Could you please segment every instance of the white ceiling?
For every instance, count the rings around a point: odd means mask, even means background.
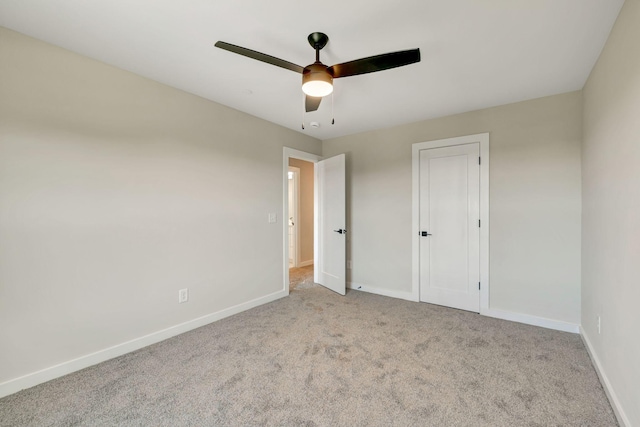
[[[570,91],[582,88],[607,38],[624,0],[333,0],[311,1],[289,0],[0,0],[0,25],[211,100],[323,140],[334,137]],[[325,32],[331,40],[321,52],[321,62],[330,65],[392,51],[420,48],[422,59],[420,63],[381,72],[335,80],[334,112],[336,125],[331,125],[331,98],[325,98],[318,112],[304,114],[306,130],[302,131],[303,109],[301,75],[213,47],[218,39],[262,52],[305,66],[314,61],[314,52],[307,42],[307,35],[315,31]],[[315,120],[322,125],[314,130],[307,124]]]

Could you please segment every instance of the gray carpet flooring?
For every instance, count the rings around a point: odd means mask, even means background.
[[[120,357],[0,399],[0,426],[225,426],[282,425],[301,426],[613,426],[617,423],[579,336],[485,317],[470,313],[422,303],[415,303],[354,291],[343,297],[303,279],[294,286],[290,296]]]

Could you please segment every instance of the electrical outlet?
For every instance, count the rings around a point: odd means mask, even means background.
[[[352,260],[347,260],[347,267],[348,269],[352,269]]]
[[[601,334],[601,318],[599,314],[597,317],[597,326],[598,334]]]
[[[269,213],[268,216],[268,223],[276,223],[277,221],[277,214],[275,213]]]
[[[188,301],[188,288],[183,289],[179,290],[179,303],[184,303]]]

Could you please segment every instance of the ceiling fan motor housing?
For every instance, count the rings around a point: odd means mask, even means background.
[[[333,77],[324,64],[317,62],[304,68],[302,79],[302,87],[304,92],[308,95],[317,97],[321,96],[325,96],[331,93],[333,89]]]

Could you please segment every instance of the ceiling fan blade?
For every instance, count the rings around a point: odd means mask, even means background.
[[[219,41],[215,43],[216,47],[235,53],[254,59],[290,70],[302,74],[305,67],[303,67],[281,59],[249,49],[224,42]]]
[[[410,50],[400,51],[365,58],[334,65],[328,68],[335,78],[346,77],[356,75],[385,70],[415,63],[420,61],[420,53],[419,49],[414,49]]]
[[[312,97],[307,95],[305,98],[305,108],[306,112],[310,112],[315,111],[318,109],[322,99],[322,97]]]

